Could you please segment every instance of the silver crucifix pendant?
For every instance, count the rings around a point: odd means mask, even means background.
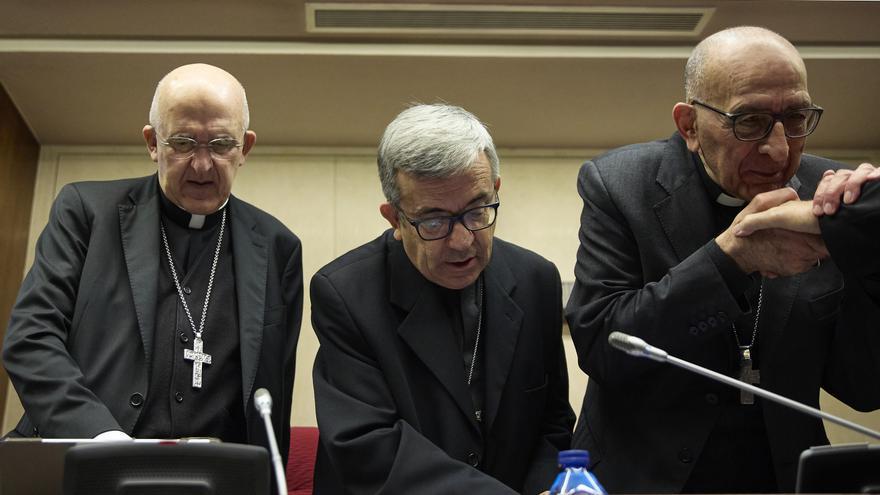
[[[212,359],[211,355],[203,352],[203,342],[199,335],[196,335],[193,341],[193,349],[184,349],[184,359],[193,361],[193,365],[192,388],[202,388],[202,368],[203,364],[210,365]]]
[[[753,368],[753,362],[750,353],[750,348],[741,347],[740,366],[739,380],[745,383],[756,385],[760,383],[760,371]],[[754,404],[754,395],[750,392],[741,389],[740,403],[746,405]]]

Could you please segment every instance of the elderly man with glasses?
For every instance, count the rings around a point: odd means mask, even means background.
[[[37,242],[35,260],[22,286],[4,342],[3,361],[26,412],[11,435],[76,438],[123,439],[131,437],[166,438],[198,436],[217,437],[224,441],[269,445],[260,415],[253,409],[253,393],[262,386],[272,393],[275,436],[286,460],[295,353],[302,311],[301,245],[297,237],[272,216],[231,195],[232,183],[257,139],[250,129],[245,89],[230,73],[209,65],[193,64],[173,69],[158,84],[143,134],[151,159],[158,164],[158,173],[144,178],[67,184],[56,198],[47,226]]]
[[[320,342],[314,370],[317,418],[321,437],[315,476],[315,492],[326,494],[438,494],[461,493],[498,494],[544,492],[554,479],[558,450],[568,448],[574,417],[569,405],[566,366],[561,340],[561,284],[556,267],[536,254],[493,237],[499,203],[499,162],[490,134],[472,114],[450,105],[417,105],[403,111],[386,129],[378,150],[379,175],[386,200],[378,210],[392,227],[374,240],[346,254],[320,270],[311,281],[312,321]]]
[[[619,330],[636,336],[679,357],[817,407],[821,387],[859,411],[880,407],[880,385],[869,377],[880,376],[880,337],[875,324],[858,316],[873,303],[863,292],[857,265],[836,262],[846,252],[830,253],[818,233],[772,230],[737,236],[737,224],[747,215],[787,201],[811,198],[825,171],[838,169],[843,165],[803,153],[806,139],[816,128],[823,110],[810,100],[805,65],[794,46],[779,35],[757,27],[739,27],[713,34],[697,45],[685,66],[686,103],[675,104],[672,113],[678,132],[667,140],[621,147],[582,165],[577,186],[583,200],[575,285],[565,311],[582,368],[590,377],[573,444],[590,450],[596,475],[610,492],[758,492],[793,491],[798,457],[802,449],[828,443],[821,421],[677,369],[621,353],[607,344],[609,333]]]

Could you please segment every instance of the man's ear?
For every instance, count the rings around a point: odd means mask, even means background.
[[[143,134],[148,150],[150,156],[153,162],[158,162],[158,151],[157,134],[155,130],[150,124],[144,126],[143,130]]]
[[[381,204],[379,208],[381,214],[389,223],[394,230],[394,238],[399,241],[401,238],[399,217],[397,209],[391,204],[386,202]]]
[[[251,130],[247,130],[244,136],[244,141],[242,144],[242,152],[243,156],[247,156],[253,147],[256,141],[256,133]]]
[[[690,151],[695,152],[699,151],[699,141],[697,136],[696,121],[696,111],[695,106],[680,102],[673,107],[673,118],[679,133],[685,140]]]

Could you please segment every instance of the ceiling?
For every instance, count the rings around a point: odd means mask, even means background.
[[[0,81],[42,144],[138,145],[155,84],[170,69],[196,60],[221,66],[236,75],[247,88],[253,127],[263,145],[374,147],[385,125],[410,102],[446,101],[467,107],[488,124],[499,147],[557,149],[604,148],[667,136],[673,131],[670,107],[682,97],[682,71],[690,48],[706,35],[731,25],[756,24],[774,29],[796,43],[806,60],[811,96],[827,110],[809,145],[820,148],[873,149],[880,147],[875,116],[880,115],[880,1],[620,1],[528,0],[486,1],[478,5],[531,12],[590,10],[582,7],[623,7],[626,16],[657,7],[710,9],[697,32],[669,33],[630,30],[624,33],[546,30],[507,32],[493,28],[395,31],[319,32],[306,30],[306,2],[298,0],[214,1],[153,0],[147,3],[118,0],[0,0]],[[434,2],[439,5],[467,12],[479,10],[475,2]],[[404,10],[418,4],[404,1],[385,1]],[[329,2],[310,2],[320,9]]]

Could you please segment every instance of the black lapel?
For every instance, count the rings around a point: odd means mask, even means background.
[[[656,203],[653,207],[663,229],[677,256],[679,262],[699,249],[710,239],[714,237],[714,226],[711,207],[704,187],[692,161],[692,156],[681,137],[676,134],[667,143],[663,158],[657,174],[656,181],[669,195]]]
[[[401,242],[391,239],[388,234],[388,278],[391,282],[389,290],[391,302],[408,313],[397,330],[401,338],[444,387],[462,412],[468,419],[475,433],[480,433],[474,415],[474,407],[467,387],[461,354],[454,340],[452,323],[443,307],[443,300],[433,284],[424,278],[412,264],[406,255]]]
[[[158,182],[157,175],[144,178],[138,186],[130,191],[128,203],[118,205],[122,249],[125,259],[137,320],[141,335],[145,358],[148,368],[151,362],[152,341],[155,328],[157,301],[160,250]]]
[[[486,426],[489,431],[496,416],[514,356],[523,318],[523,311],[510,296],[516,287],[516,280],[504,257],[504,252],[497,242],[490,262],[484,272],[486,307],[486,333],[481,356],[485,359],[485,368]]]
[[[266,286],[268,266],[268,250],[265,236],[258,230],[256,221],[235,197],[230,197],[228,206],[229,210],[233,252],[233,259],[237,302],[242,378],[243,403],[247,417],[249,400],[257,372],[262,341],[266,298]]]

